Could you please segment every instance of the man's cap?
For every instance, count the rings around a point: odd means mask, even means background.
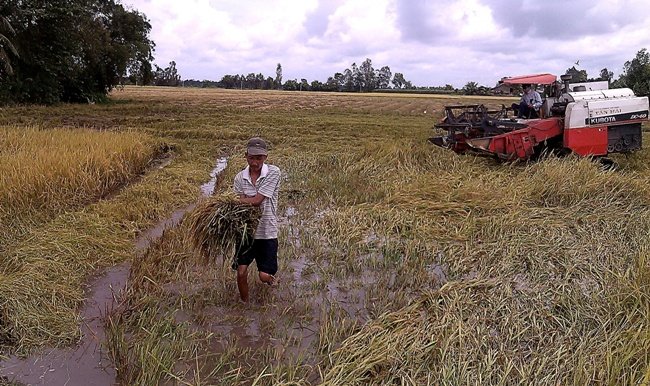
[[[268,148],[267,143],[263,139],[258,137],[254,137],[249,140],[247,144],[247,154],[252,155],[268,155]]]

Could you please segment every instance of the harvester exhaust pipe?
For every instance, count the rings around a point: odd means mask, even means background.
[[[569,84],[572,78],[572,75],[570,74],[564,74],[566,75],[561,75],[560,77],[564,84],[564,93],[568,93],[570,91],[569,88]]]

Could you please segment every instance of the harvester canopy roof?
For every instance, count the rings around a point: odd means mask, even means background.
[[[558,78],[554,75],[546,73],[542,74],[536,74],[520,76],[502,78],[502,82],[506,84],[531,84],[546,85],[553,84]]]

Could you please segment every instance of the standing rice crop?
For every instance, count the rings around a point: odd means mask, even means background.
[[[125,184],[144,171],[151,160],[157,156],[156,141],[150,136],[134,132],[101,132],[89,130],[59,128],[48,130],[9,126],[0,128],[0,246],[12,235],[16,235],[23,227],[49,219],[70,209],[77,208],[107,195]]]

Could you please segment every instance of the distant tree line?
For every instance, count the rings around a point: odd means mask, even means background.
[[[388,66],[384,66],[377,70],[373,67],[371,59],[367,58],[361,65],[353,64],[342,72],[338,72],[328,78],[324,83],[318,80],[310,81],[304,78],[286,80],[283,84],[282,66],[278,62],[275,78],[261,74],[251,73],[247,75],[224,75],[219,82],[189,80],[184,82],[184,86],[197,85],[201,87],[219,87],[231,89],[279,89],[291,91],[335,91],[358,92],[368,92],[377,90],[396,89],[415,89],[411,82],[405,79],[402,73],[393,74]]]
[[[464,87],[461,89],[461,93],[465,95],[491,95],[492,93],[491,88],[486,86],[480,85],[477,82],[471,81],[466,83]]]
[[[257,74],[253,73],[246,75],[226,75],[217,83],[218,87],[229,89],[262,89],[266,90],[278,88],[278,86],[272,77],[266,77],[260,73]]]
[[[86,102],[104,99],[109,91],[117,85],[126,74],[132,74],[143,83],[150,82],[153,77],[151,62],[154,43],[148,38],[151,27],[145,15],[133,10],[128,10],[114,0],[0,0],[0,94],[0,102],[56,103],[60,101],[73,102]]]
[[[371,59],[368,58],[359,65],[352,63],[351,67],[330,77],[324,82],[316,80],[310,81],[304,78],[286,80],[283,84],[282,65],[277,63],[275,78],[258,73],[250,73],[246,75],[224,75],[219,81],[205,80],[200,81],[192,79],[182,81],[175,68],[175,62],[171,62],[169,67],[161,69],[157,66],[152,78],[148,84],[192,87],[261,90],[277,89],[291,91],[365,92],[406,92],[448,94],[481,95],[494,95],[493,88],[479,84],[474,81],[467,82],[463,88],[455,89],[450,83],[443,86],[415,86],[400,73],[392,74],[390,67],[384,66],[377,70],[373,67]],[[605,68],[601,70],[598,77],[589,78],[586,70],[581,70],[573,66],[566,70],[565,74],[571,74],[573,83],[592,81],[608,81],[611,88],[629,87],[638,95],[650,95],[650,55],[645,48],[639,51],[633,60],[625,62],[623,73],[615,80],[613,72]],[[139,84],[132,80],[131,84]]]
[[[467,82],[462,89],[455,89],[452,85],[421,87],[414,86],[411,82],[405,79],[402,73],[392,74],[389,66],[384,66],[377,70],[373,67],[371,59],[367,58],[360,66],[354,63],[342,72],[338,72],[328,78],[324,83],[316,80],[310,82],[305,78],[288,80],[282,83],[282,70],[281,63],[277,65],[275,78],[266,77],[262,74],[234,75],[224,75],[220,81],[200,81],[192,80],[183,82],[185,86],[204,87],[215,87],[235,89],[279,89],[291,91],[311,91],[380,92],[397,92],[406,90],[410,92],[475,95],[493,95],[492,87],[481,85],[473,81]],[[638,52],[634,59],[625,63],[623,73],[615,81],[613,72],[604,67],[596,78],[589,78],[585,70],[580,70],[573,66],[567,69],[565,73],[572,75],[572,82],[600,81],[609,81],[611,88],[629,87],[638,95],[650,95],[650,55],[645,48]]]

